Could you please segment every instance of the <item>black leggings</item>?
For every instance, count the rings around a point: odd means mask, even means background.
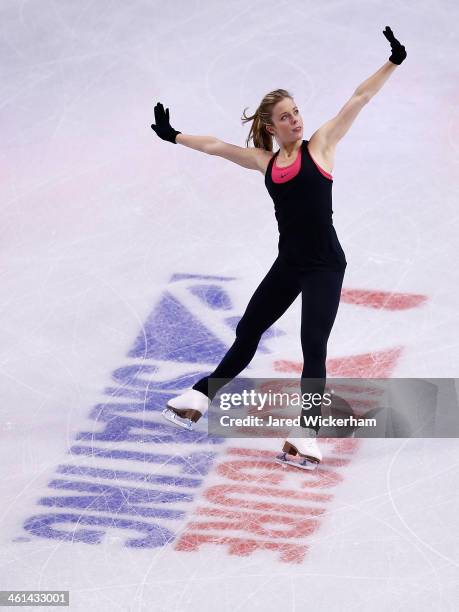
[[[214,371],[194,384],[193,388],[205,394],[212,400],[219,389],[208,391],[208,378],[231,379],[238,375],[252,360],[263,333],[279,319],[301,292],[302,298],[301,325],[301,341],[303,356],[303,366],[301,378],[319,379],[319,381],[301,381],[302,393],[311,392],[323,393],[326,380],[326,365],[327,343],[338,309],[345,270],[329,268],[298,270],[288,265],[278,256],[249,301],[246,309],[236,328],[236,339]],[[321,406],[302,411],[302,415],[321,416]]]

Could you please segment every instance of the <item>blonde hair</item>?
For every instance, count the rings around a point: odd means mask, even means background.
[[[249,147],[249,141],[252,140],[255,147],[264,149],[273,152],[273,135],[268,132],[266,128],[267,123],[272,125],[272,112],[273,108],[277,103],[285,98],[294,98],[286,89],[277,89],[266,94],[263,98],[253,116],[246,116],[244,109],[241,119],[243,123],[253,120],[246,142],[246,146]]]

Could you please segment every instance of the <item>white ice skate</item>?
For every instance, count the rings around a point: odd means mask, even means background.
[[[290,432],[288,437],[284,443],[282,454],[276,457],[275,461],[283,465],[291,465],[300,469],[315,470],[323,458],[317,442],[317,435],[314,429],[310,428],[304,428],[300,426],[296,426]],[[299,459],[295,461],[292,457],[299,455]]]
[[[210,404],[210,399],[203,393],[194,389],[189,389],[183,393],[170,399],[166,405],[166,407],[162,412],[163,417],[178,426],[182,427],[189,430],[193,430],[192,424],[198,421],[207,411]]]

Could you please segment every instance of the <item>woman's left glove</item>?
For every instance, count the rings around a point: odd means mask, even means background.
[[[403,62],[407,55],[405,48],[395,37],[390,27],[387,25],[383,33],[389,42],[390,42],[392,53],[388,60],[395,64],[399,65]]]

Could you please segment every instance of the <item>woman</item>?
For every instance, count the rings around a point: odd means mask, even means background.
[[[327,343],[338,309],[342,284],[347,262],[332,223],[332,176],[335,148],[363,107],[382,86],[392,72],[407,56],[405,49],[395,37],[387,25],[383,33],[391,44],[392,53],[388,61],[372,76],[361,84],[337,115],[314,132],[309,141],[303,139],[303,121],[293,98],[287,90],[279,89],[266,94],[253,117],[242,117],[243,122],[254,120],[244,149],[213,137],[187,135],[171,128],[169,121],[169,109],[165,110],[160,102],[155,107],[155,123],[151,127],[161,139],[230,160],[246,168],[259,171],[264,175],[265,185],[273,200],[279,232],[278,256],[251,298],[236,328],[236,339],[214,372],[198,381],[192,388],[169,401],[162,415],[176,424],[189,429],[207,410],[219,387],[214,381],[211,391],[208,386],[209,380],[234,378],[249,364],[255,353],[262,334],[284,313],[301,292],[302,299],[301,340],[303,356],[301,393],[323,393],[325,387]],[[291,430],[277,461],[313,470],[323,458],[316,439],[320,425],[321,405],[301,410],[301,424]],[[273,155],[273,137],[280,149]],[[247,147],[251,138],[255,146]],[[299,454],[300,461],[292,460]]]

